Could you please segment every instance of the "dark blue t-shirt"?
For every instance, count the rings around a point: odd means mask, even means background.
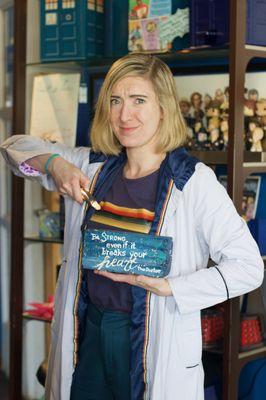
[[[148,234],[154,217],[154,212],[159,169],[148,176],[136,179],[128,179],[124,177],[122,171],[116,178],[111,188],[104,199],[101,203],[101,210],[95,212],[92,216],[87,228],[130,231]],[[91,302],[101,309],[131,313],[132,304],[131,285],[124,283],[114,282],[107,278],[94,274],[92,270],[88,270],[87,274],[87,278],[88,291]]]

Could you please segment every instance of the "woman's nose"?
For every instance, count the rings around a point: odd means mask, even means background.
[[[121,121],[126,121],[130,119],[131,117],[131,109],[129,105],[124,103],[121,108],[120,113],[120,117]]]

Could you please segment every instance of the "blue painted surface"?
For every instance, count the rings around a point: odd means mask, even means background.
[[[40,18],[41,26],[41,61],[79,60],[89,57],[103,56],[104,44],[104,14],[103,9],[98,7],[96,0],[92,1],[89,8],[86,0],[80,0],[75,2],[73,7],[63,7],[63,0],[58,0],[58,7],[55,9],[46,9],[45,0],[41,0],[41,14]]]
[[[92,229],[84,232],[83,251],[82,263],[84,268],[104,270],[111,272],[130,274],[137,274],[155,277],[162,277],[167,275],[170,270],[172,250],[172,238],[168,237],[134,233],[130,232]]]
[[[208,45],[212,46],[223,45],[229,42],[229,0],[191,0],[190,17],[190,42],[191,46],[195,46]],[[246,38],[246,43],[248,44],[264,46],[266,45],[266,0],[247,0]]]

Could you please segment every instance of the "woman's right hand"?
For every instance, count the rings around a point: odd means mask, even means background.
[[[61,157],[55,157],[49,165],[48,170],[53,179],[58,190],[60,194],[69,196],[76,201],[81,204],[85,201],[84,200],[81,194],[81,188],[83,188],[87,191],[89,190],[90,180],[81,170],[71,163],[67,161]]]

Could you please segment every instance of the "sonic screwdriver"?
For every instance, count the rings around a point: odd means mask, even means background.
[[[91,193],[87,191],[83,188],[81,188],[81,193],[84,200],[85,201],[89,203],[95,210],[100,210],[101,208],[100,204],[97,201],[91,194]]]

